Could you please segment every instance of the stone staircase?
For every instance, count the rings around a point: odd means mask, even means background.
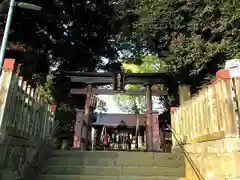
[[[185,173],[184,158],[182,154],[166,153],[157,153],[135,152],[131,152],[97,151],[93,152],[89,151],[82,151],[73,150],[69,151],[55,151],[52,156],[48,161],[41,174],[39,177],[39,180],[154,180],[176,180],[181,177],[185,177]]]

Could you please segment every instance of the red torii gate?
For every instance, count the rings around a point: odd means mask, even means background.
[[[75,88],[70,91],[72,95],[77,95],[86,94],[87,96],[84,109],[85,110],[77,111],[76,119],[76,123],[82,124],[77,126],[81,129],[76,129],[76,133],[80,133],[78,141],[82,144],[81,148],[84,150],[87,150],[88,143],[91,130],[91,121],[90,123],[91,108],[94,98],[96,101],[100,101],[95,95],[105,94],[109,94],[109,95],[118,93],[122,94],[131,95],[145,95],[146,99],[146,103],[147,131],[147,147],[148,151],[154,151],[153,142],[153,135],[154,137],[153,128],[153,123],[152,100],[152,96],[159,96],[168,95],[168,92],[165,90],[156,90],[152,89],[152,85],[157,84],[165,84],[169,78],[165,74],[161,73],[127,73],[123,75],[122,72],[112,73],[106,72],[102,73],[88,72],[68,72],[68,76],[72,83],[85,83],[87,88],[81,89]],[[125,84],[141,84],[145,86],[145,90],[123,90]],[[93,88],[93,85],[107,85],[110,84],[114,84],[114,90],[105,89],[101,89]]]

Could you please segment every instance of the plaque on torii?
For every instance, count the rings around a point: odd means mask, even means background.
[[[113,73],[113,88],[114,92],[125,92],[125,72],[122,70],[118,71]]]

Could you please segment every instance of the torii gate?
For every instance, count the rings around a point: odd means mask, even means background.
[[[147,122],[146,120],[147,126],[147,140],[148,144],[147,147],[148,151],[154,151],[153,146],[153,127],[152,96],[164,96],[169,94],[166,90],[153,90],[151,85],[160,84],[165,84],[168,80],[168,76],[163,73],[126,73],[119,71],[114,73],[106,72],[101,73],[91,72],[68,72],[68,76],[72,83],[85,83],[87,88],[81,89],[75,88],[70,90],[71,94],[75,95],[86,94],[87,96],[84,111],[77,111],[76,122],[81,124],[80,126],[81,130],[77,130],[77,133],[82,133],[80,138],[83,141],[81,149],[85,150],[87,149],[89,137],[89,132],[91,132],[91,124],[90,120],[91,106],[91,102],[93,99],[97,100],[97,97],[94,95],[106,94],[110,95],[118,93],[128,95],[146,95],[146,112]],[[125,84],[141,84],[145,86],[145,90],[124,90]],[[97,86],[100,85],[108,85],[113,83],[114,87],[113,90],[107,89],[101,89],[93,88],[93,85]],[[83,120],[80,120],[81,114],[85,114]]]

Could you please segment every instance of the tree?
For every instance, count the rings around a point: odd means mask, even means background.
[[[36,0],[33,2],[29,0],[28,2],[36,4],[43,7],[43,12],[37,12],[16,8],[14,13],[6,56],[16,58],[21,65],[19,70],[21,75],[31,84],[35,86],[36,84],[44,86],[47,81],[47,77],[50,71],[53,77],[52,84],[52,96],[58,104],[67,104],[71,103],[81,107],[84,106],[84,97],[74,98],[77,100],[70,103],[69,96],[70,85],[72,86],[65,77],[64,71],[94,71],[101,63],[101,57],[105,57],[115,61],[116,53],[109,40],[117,31],[113,26],[112,21],[115,15],[115,5],[113,0],[95,1],[96,0],[89,1],[85,0],[80,2],[76,0],[69,1],[63,0],[56,0],[42,1]]]
[[[115,97],[114,95],[114,100],[121,111],[131,114],[141,114],[145,112],[145,101],[143,97],[139,96],[132,96],[120,95],[116,95]]]
[[[95,71],[101,64],[101,57],[108,58],[111,62],[115,61],[117,53],[110,41],[113,36],[118,33],[118,28],[112,24],[115,17],[115,11],[119,5],[113,0],[105,0],[101,1],[93,0],[85,0],[81,1],[73,0],[26,0],[25,2],[33,3],[43,7],[43,12],[37,12],[15,8],[6,55],[8,57],[15,58],[19,64],[19,74],[33,86],[38,86],[46,97],[51,98],[57,106],[56,119],[60,121],[64,124],[72,124],[75,117],[75,107],[83,108],[85,103],[85,96],[75,96],[73,99],[70,94],[70,88],[75,87],[80,88],[86,86],[83,84],[71,84],[67,78],[65,71]],[[5,27],[1,26],[1,33]]]
[[[120,18],[129,20],[127,24],[122,24],[122,29],[127,33],[123,33],[116,39],[123,50],[126,44],[131,44],[132,49],[126,49],[129,60],[139,59],[139,53],[148,52],[157,54],[168,67],[171,79],[167,85],[171,90],[170,92],[177,96],[176,88],[178,83],[189,84],[192,88],[192,92],[196,92],[201,85],[207,82],[224,63],[225,60],[240,57],[240,9],[240,1],[232,0],[222,1],[224,0],[214,0],[210,2],[198,0],[186,0],[181,1],[177,0],[163,0],[159,1],[149,0],[139,0],[129,6],[125,6],[120,13]]]

